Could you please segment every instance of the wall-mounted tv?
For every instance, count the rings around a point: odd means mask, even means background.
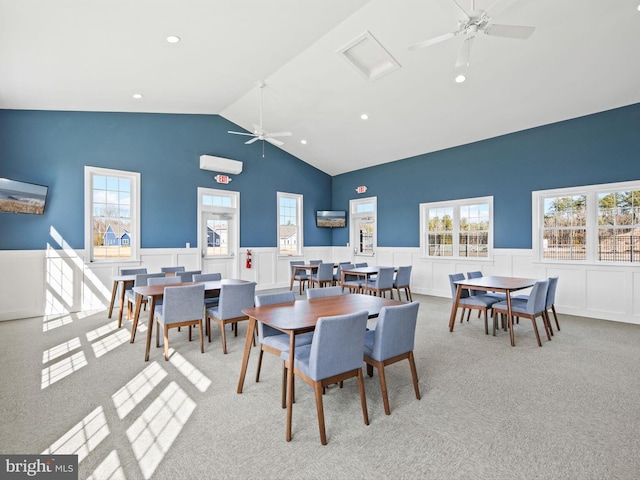
[[[316,227],[324,227],[335,228],[346,227],[346,211],[320,210],[316,212]]]
[[[0,212],[6,212],[41,215],[44,213],[48,189],[46,186],[0,178]]]

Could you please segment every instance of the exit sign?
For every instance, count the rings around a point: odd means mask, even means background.
[[[232,179],[228,176],[219,174],[214,177],[214,179],[218,182],[216,183],[226,184],[230,183]]]
[[[365,193],[367,191],[367,187],[365,186],[359,186],[356,188],[356,192],[359,194]]]

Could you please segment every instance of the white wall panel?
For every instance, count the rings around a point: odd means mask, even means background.
[[[605,312],[610,313],[623,314],[625,309],[625,291],[631,291],[627,286],[625,271],[587,270],[586,271],[586,306],[588,310]]]

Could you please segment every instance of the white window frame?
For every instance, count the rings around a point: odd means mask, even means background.
[[[239,237],[240,233],[239,229],[240,217],[240,192],[202,187],[198,187],[197,191],[198,199],[198,219],[197,223],[198,235],[198,245],[201,250],[203,258],[213,259],[214,258],[234,258],[236,249],[239,245]],[[203,246],[201,241],[203,227],[202,223],[203,213],[210,213],[216,215],[228,215],[234,217],[233,227],[233,231],[228,233],[234,238],[234,242],[228,246],[229,250],[228,254],[220,254],[208,255],[206,241]],[[213,205],[206,205],[203,198],[208,196],[229,198],[231,206]]]
[[[84,173],[84,187],[85,199],[84,197],[85,223],[84,227],[85,233],[85,262],[102,263],[116,263],[139,262],[140,256],[140,239],[141,235],[140,220],[140,189],[141,176],[139,172],[135,172],[97,167],[89,166],[85,166]],[[131,228],[130,232],[131,244],[131,255],[129,258],[99,259],[94,259],[93,246],[93,176],[105,176],[126,178],[130,180],[131,184],[130,213],[131,211]]]
[[[303,195],[283,192],[277,192],[277,237],[276,246],[279,257],[292,257],[303,256],[304,235],[303,216]],[[296,220],[298,228],[298,233],[296,249],[296,253],[290,254],[281,254],[280,245],[280,241],[281,237],[280,232],[281,223],[280,218],[280,202],[283,198],[296,200]]]
[[[640,190],[640,181],[613,183],[534,191],[532,193],[532,239],[533,259],[535,263],[557,264],[602,265],[629,266],[638,267],[638,262],[632,262],[598,260],[598,194],[629,190]],[[544,199],[548,198],[569,196],[584,195],[586,199],[586,223],[585,227],[586,233],[586,256],[585,260],[557,259],[543,258]]]
[[[354,256],[365,257],[374,257],[376,253],[377,249],[377,196],[352,199],[349,202],[350,217],[349,220],[350,242]],[[358,251],[358,245],[359,239],[357,238],[359,229],[360,220],[369,220],[373,224],[372,241],[372,249],[370,253]],[[372,208],[361,209],[361,207],[370,207]]]
[[[422,258],[447,261],[451,260],[471,262],[475,263],[489,261],[493,261],[494,223],[493,196],[459,199],[447,201],[423,203],[420,204],[420,246]],[[489,204],[489,223],[487,245],[487,257],[471,257],[459,255],[460,217],[460,208],[465,206],[479,204]],[[435,256],[429,255],[429,249],[428,238],[429,230],[428,211],[433,208],[453,208],[453,235],[452,256]]]

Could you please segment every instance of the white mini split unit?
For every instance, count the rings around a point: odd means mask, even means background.
[[[200,169],[230,174],[241,174],[243,167],[243,162],[224,158],[208,155],[200,155]]]

